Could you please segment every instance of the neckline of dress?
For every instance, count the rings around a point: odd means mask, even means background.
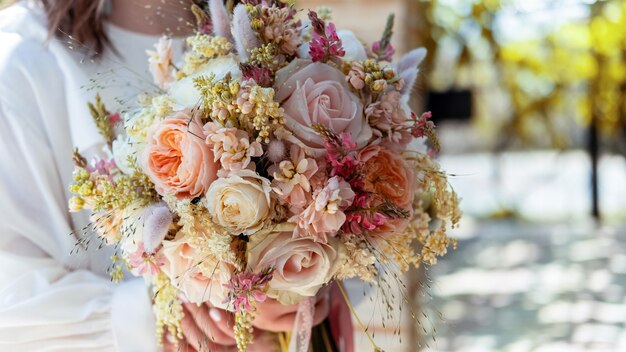
[[[111,37],[124,36],[130,36],[138,39],[139,40],[149,40],[155,42],[166,34],[149,34],[135,31],[124,28],[120,26],[109,21],[105,21],[105,29]],[[187,38],[187,35],[183,35],[179,36],[167,36],[175,40]]]

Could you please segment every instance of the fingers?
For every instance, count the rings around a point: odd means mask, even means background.
[[[189,345],[185,339],[177,341],[174,341],[173,337],[169,333],[164,336],[163,341],[163,352],[197,352],[193,347]]]
[[[214,322],[220,336],[220,339],[224,341],[218,343],[223,344],[229,344],[234,345],[236,344],[234,330],[233,331],[234,323],[234,319],[233,314],[222,309],[216,308],[211,308],[208,310],[208,314],[213,322]]]
[[[233,326],[234,322],[231,315],[227,312],[217,308],[210,308],[206,305],[184,304],[186,315],[191,316],[197,328],[206,339],[208,337],[210,341],[223,346],[232,346],[236,344],[234,336]]]
[[[193,318],[186,313],[181,325],[184,338],[183,344],[185,342],[190,346],[197,351],[204,351],[208,350],[207,346],[209,342],[205,335],[201,331],[197,326]]]
[[[290,305],[284,305],[273,299],[269,299],[257,306],[258,311],[257,318],[253,321],[253,325],[265,330],[275,332],[291,331],[295,322],[298,306],[298,304]],[[328,316],[330,309],[330,297],[327,290],[321,292],[317,295],[313,322],[315,326],[320,323]]]

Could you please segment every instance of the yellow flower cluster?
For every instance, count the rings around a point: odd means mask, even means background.
[[[238,108],[236,104],[237,96],[240,88],[240,84],[237,80],[233,80],[228,76],[220,80],[215,80],[215,75],[212,74],[208,76],[202,76],[194,79],[194,83],[202,98],[202,106],[204,113],[214,121],[224,125],[238,126]]]
[[[227,55],[232,51],[233,46],[226,38],[211,36],[199,33],[194,36],[187,38],[187,44],[189,45],[191,50],[185,54],[183,67],[178,73],[178,79],[197,71],[202,66],[206,64],[210,59]]]
[[[168,277],[161,272],[156,278],[153,287],[154,296],[153,309],[156,319],[156,335],[159,342],[163,341],[163,336],[166,330],[176,339],[178,340],[183,338],[181,325],[184,315],[182,303],[178,297],[178,290],[172,284]]]
[[[190,46],[191,50],[202,55],[203,56],[208,59],[226,55],[231,51],[233,47],[231,43],[226,38],[222,37],[215,37],[199,33],[194,36],[188,38],[186,43]]]
[[[124,276],[124,269],[128,269],[128,263],[122,258],[117,255],[110,256],[112,263],[108,270],[109,274],[111,278],[112,282],[117,283],[121,282]]]
[[[205,115],[224,126],[233,126],[247,131],[259,141],[269,142],[271,133],[284,124],[284,111],[274,99],[275,92],[273,88],[265,88],[255,85],[240,85],[239,81],[233,80],[228,76],[221,80],[215,80],[213,75],[195,78],[194,82],[202,97],[202,105]]]
[[[242,125],[251,124],[253,128],[257,133],[252,134],[257,136],[257,141],[263,141],[269,144],[271,132],[284,125],[284,110],[274,99],[275,92],[273,88],[265,88],[255,85],[253,86],[244,86],[237,101],[238,107],[242,114],[240,120]]]
[[[350,79],[350,83],[355,89],[359,90],[364,88],[375,94],[383,94],[391,84],[397,90],[402,89],[404,82],[397,74],[394,69],[388,66],[382,67],[375,59],[368,59],[363,61],[344,62],[342,66],[342,70]]]
[[[233,328],[234,330],[235,338],[238,349],[238,351],[246,351],[248,346],[253,343],[253,337],[254,327],[252,326],[253,314],[244,309],[239,312],[235,313],[235,323]]]
[[[239,270],[243,269],[236,253],[232,250],[231,244],[234,239],[230,234],[212,220],[208,211],[205,206],[192,204],[189,199],[179,200],[172,196],[167,196],[163,198],[168,205],[179,217],[178,225],[180,229],[177,236],[186,237],[190,245],[202,253],[202,257],[206,259],[197,266],[198,270],[208,277],[213,276],[216,265],[220,262],[232,264]]]
[[[277,69],[278,61],[276,57],[277,50],[275,45],[272,43],[264,44],[259,47],[251,49],[250,55],[249,62],[255,65],[273,68],[273,69]]]
[[[336,276],[337,280],[343,280],[356,277],[368,282],[373,282],[378,273],[375,265],[378,261],[369,244],[364,240],[363,236],[357,235],[350,235],[341,237],[347,253],[347,260],[340,268]]]
[[[156,198],[154,187],[148,176],[137,170],[132,175],[123,175],[119,176],[113,181],[106,176],[98,176],[93,178],[87,170],[83,168],[77,168],[74,173],[73,178],[73,182],[69,187],[69,191],[76,195],[70,199],[70,208],[74,211],[78,211],[85,207],[95,211],[106,210],[123,209],[130,204],[137,201],[143,204],[147,204]]]

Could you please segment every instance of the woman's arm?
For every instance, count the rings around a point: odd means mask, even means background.
[[[116,285],[90,271],[90,256],[85,252],[69,255],[77,237],[72,236],[72,219],[67,211],[67,185],[71,171],[71,144],[66,115],[63,79],[54,59],[40,42],[25,40],[18,35],[0,32],[0,351],[152,351],[156,349],[149,293],[141,278]]]

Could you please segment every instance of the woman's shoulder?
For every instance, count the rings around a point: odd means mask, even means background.
[[[8,95],[18,97],[33,84],[42,84],[51,79],[51,73],[55,72],[56,61],[47,48],[47,35],[45,20],[36,5],[26,1],[12,5],[0,12],[0,97]]]

